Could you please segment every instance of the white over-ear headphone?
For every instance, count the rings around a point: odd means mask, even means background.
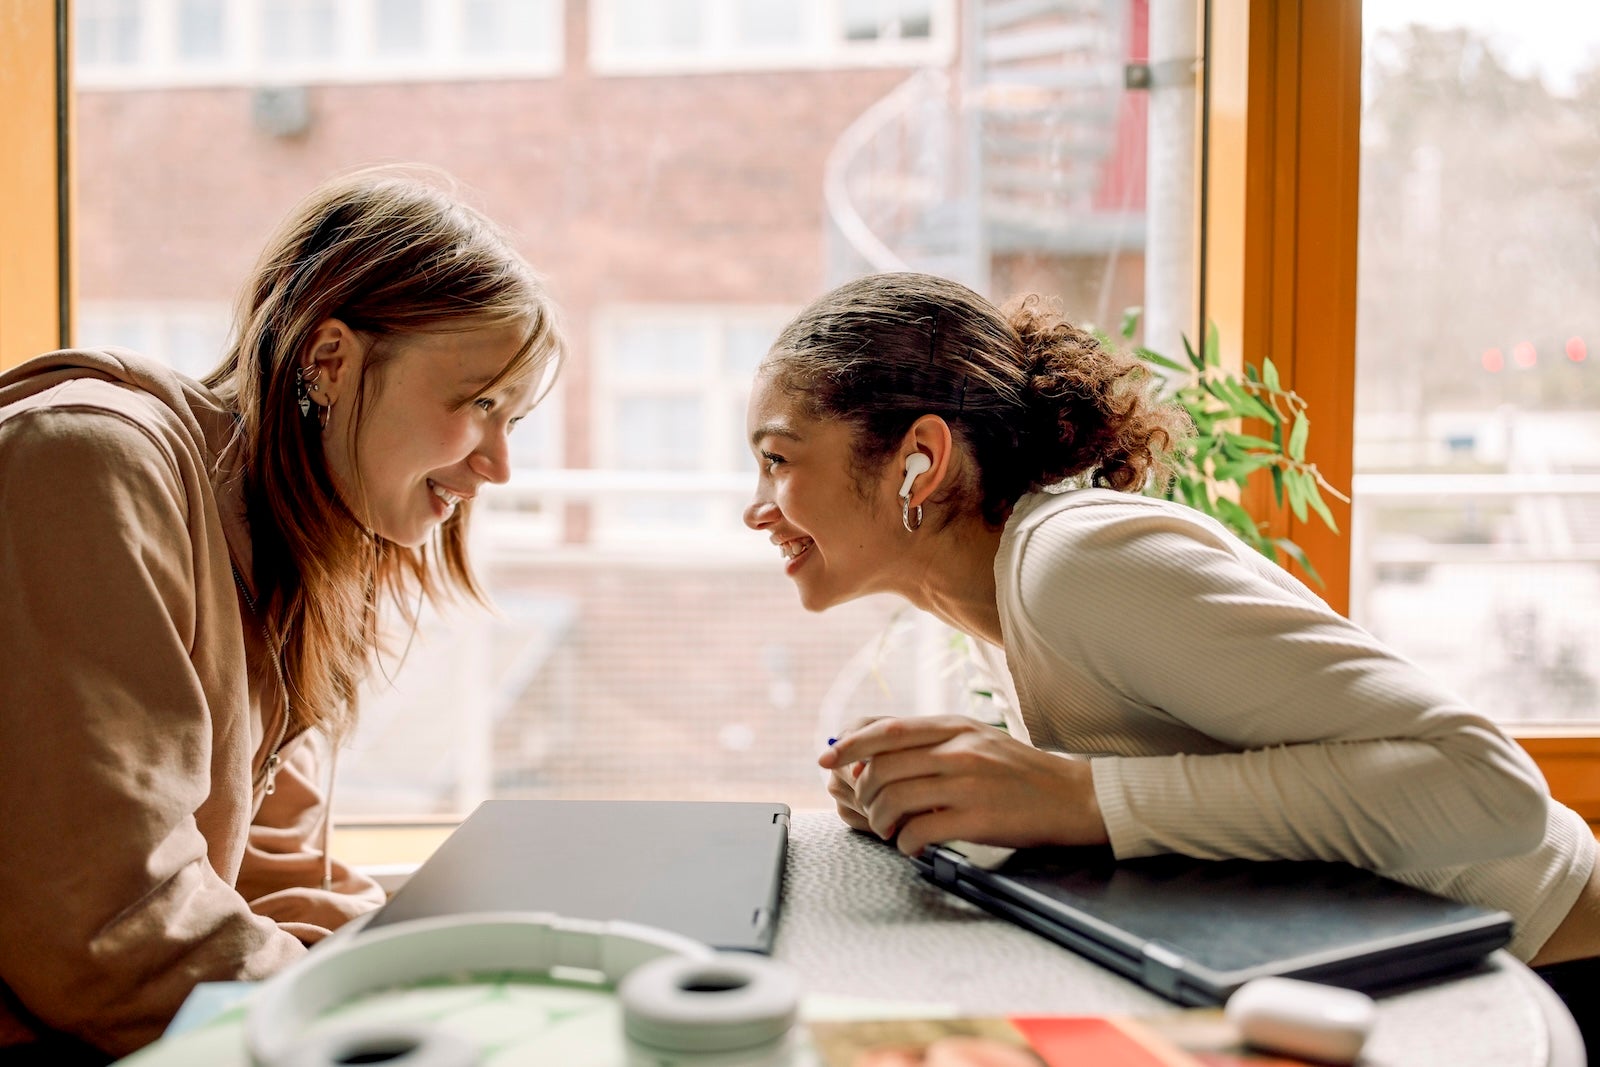
[[[499,913],[430,918],[404,922],[313,952],[263,985],[252,1001],[245,1023],[246,1044],[253,1067],[321,1067],[379,1061],[402,1067],[472,1067],[480,1054],[468,1039],[426,1024],[371,1024],[334,1026],[308,1037],[302,1032],[317,1016],[340,1003],[366,993],[436,977],[474,972],[548,973],[561,968],[595,972],[617,987],[626,1035],[638,1043],[672,1053],[712,1053],[750,1048],[777,1040],[789,1031],[798,1013],[798,981],[788,969],[768,958],[742,953],[720,953],[681,935],[630,923],[580,920],[539,913]]]
[[[917,452],[907,457],[905,469],[905,478],[900,488],[898,495],[903,498],[908,498],[915,479],[922,474],[927,472],[931,467],[931,462],[927,455]]]

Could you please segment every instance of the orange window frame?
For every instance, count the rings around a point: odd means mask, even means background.
[[[66,47],[69,12],[67,0],[0,0],[0,102],[0,146],[0,251],[0,370],[66,343],[70,333],[71,296],[66,245],[68,167],[64,158],[70,139],[63,137],[68,111]]]
[[[1270,353],[1284,382],[1306,399],[1314,427],[1307,454],[1334,486],[1347,490],[1352,483],[1358,210],[1360,150],[1361,0],[1211,0],[1207,8],[1207,97],[1201,281],[1206,316],[1217,324],[1224,358],[1236,366]],[[1350,586],[1350,505],[1328,501],[1342,532],[1336,535],[1314,520],[1301,523],[1275,503],[1265,478],[1248,492],[1244,504],[1279,536],[1289,536],[1303,547],[1324,580],[1323,595],[1335,609],[1348,614]],[[1516,738],[1540,765],[1554,794],[1593,823],[1600,824],[1600,735],[1528,731]]]

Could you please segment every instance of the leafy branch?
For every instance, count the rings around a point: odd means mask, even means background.
[[[1172,452],[1173,474],[1165,486],[1152,485],[1150,494],[1181,502],[1217,519],[1251,546],[1276,563],[1283,555],[1295,560],[1319,586],[1323,582],[1301,547],[1288,538],[1266,536],[1264,523],[1258,523],[1235,499],[1253,473],[1269,471],[1277,505],[1287,504],[1297,520],[1304,522],[1314,512],[1335,534],[1340,531],[1322,493],[1346,502],[1350,499],[1331,485],[1305,456],[1310,424],[1305,400],[1281,384],[1278,370],[1270,358],[1263,358],[1260,368],[1246,365],[1244,378],[1221,366],[1217,332],[1214,324],[1208,332],[1201,352],[1196,352],[1187,337],[1183,341],[1188,367],[1147,348],[1136,347],[1133,354],[1176,384],[1170,397],[1185,409],[1194,427],[1194,435],[1178,442]],[[1121,331],[1124,341],[1131,341],[1142,309],[1132,307],[1124,315]],[[1264,425],[1269,436],[1241,432],[1239,425],[1248,418]]]

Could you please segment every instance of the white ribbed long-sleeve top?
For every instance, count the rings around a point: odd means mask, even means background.
[[[1087,757],[1114,853],[1123,858],[1170,852],[1205,858],[1342,860],[1454,899],[1506,910],[1516,919],[1512,954],[1530,959],[1565,916],[1592,872],[1597,844],[1584,820],[1551,798],[1539,770],[1517,744],[1445,686],[1330,608],[1309,589],[1206,516],[1180,505],[1104,489],[1024,496],[1004,529],[995,567],[1001,623],[1013,729],[1037,747]]]

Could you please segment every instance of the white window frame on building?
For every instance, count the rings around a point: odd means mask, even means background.
[[[651,500],[680,498],[696,504],[697,515],[689,519],[641,522],[636,514],[642,494],[599,499],[595,511],[595,544],[615,546],[675,542],[763,547],[742,523],[742,508],[754,486],[756,470],[746,439],[745,414],[753,367],[749,358],[735,362],[728,342],[734,330],[752,330],[769,344],[798,309],[784,305],[645,305],[610,305],[596,313],[593,335],[592,445],[597,468],[648,473],[649,480],[662,487],[682,484],[685,494],[650,493]],[[653,469],[639,451],[650,446],[630,436],[630,425],[617,411],[622,401],[640,399],[693,398],[701,404],[691,463],[667,469]],[[645,371],[624,365],[618,349],[626,340],[649,336],[652,329],[698,332],[699,366]]]
[[[210,372],[221,360],[229,336],[231,308],[225,303],[198,301],[83,301],[78,306],[74,344],[86,347],[123,347],[168,365],[190,377],[199,378]]]
[[[590,0],[589,63],[596,75],[638,75],[753,70],[947,65],[953,57],[957,35],[955,0]],[[741,12],[764,5],[795,16],[792,36],[760,40],[741,32]],[[655,31],[656,40],[628,40]],[[861,14],[876,9],[877,17],[863,21]]]
[[[147,87],[365,83],[397,81],[548,77],[562,70],[565,43],[564,0],[76,0],[75,27],[78,43],[74,83],[81,89],[126,89]],[[208,11],[215,17],[215,49],[205,54],[185,54],[185,14],[203,18]],[[415,49],[385,46],[385,14],[406,10],[416,14]],[[502,21],[478,35],[493,48],[475,48],[468,18],[476,10]],[[286,52],[272,53],[272,26],[285,30]],[[116,24],[132,22],[120,31],[126,40],[118,47]]]

